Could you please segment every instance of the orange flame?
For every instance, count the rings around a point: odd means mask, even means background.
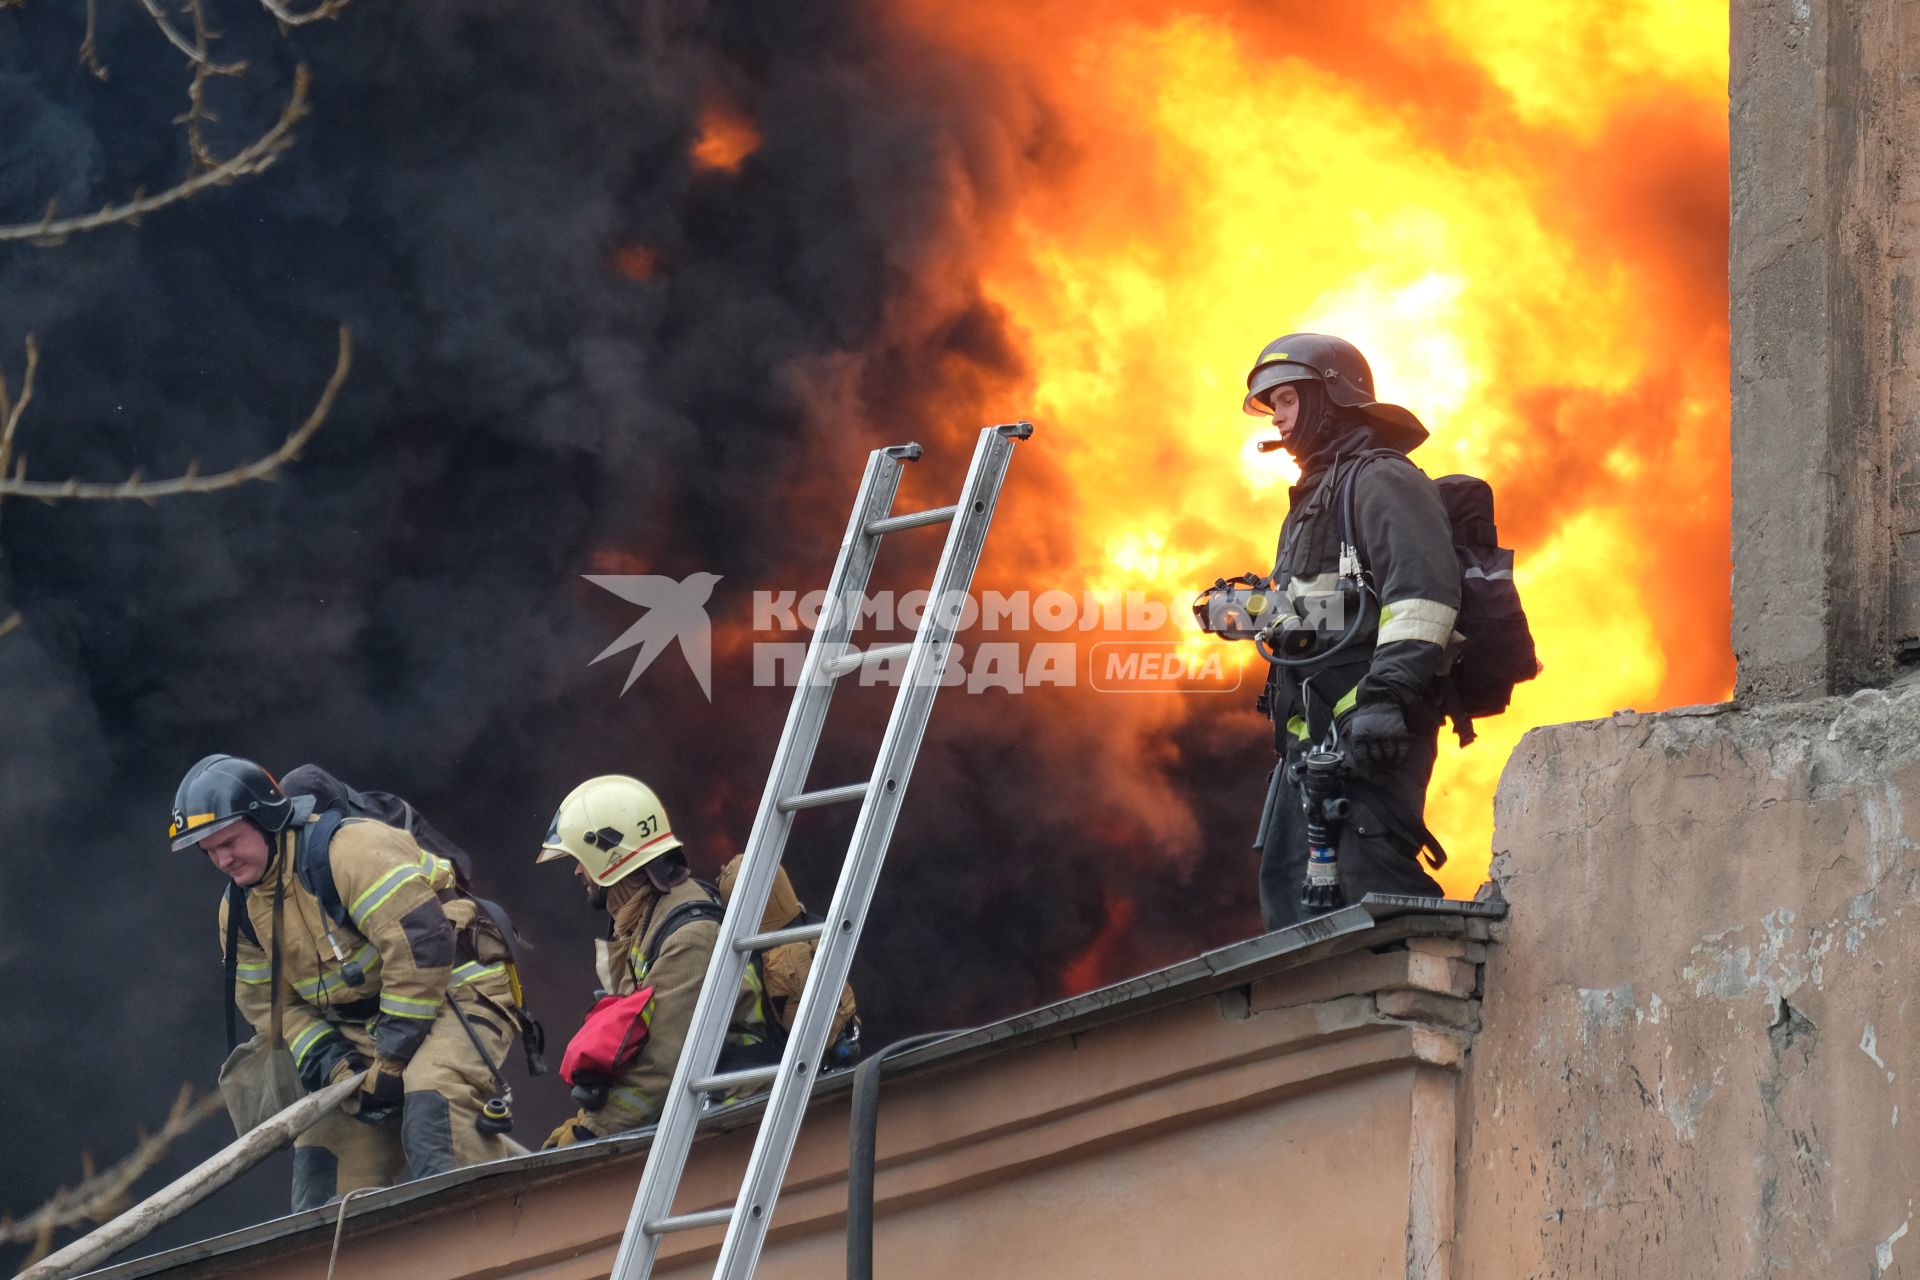
[[[594,548],[589,559],[589,570],[596,575],[636,575],[651,572],[651,564],[644,555],[624,548],[606,546]]]
[[[702,113],[700,133],[689,152],[697,167],[731,173],[737,171],[744,160],[759,148],[762,139],[752,122],[733,109],[715,104],[710,106]]]
[[[1431,475],[1466,470],[1492,480],[1546,671],[1463,752],[1445,734],[1427,819],[1455,853],[1441,880],[1451,894],[1469,896],[1489,869],[1492,792],[1507,754],[1529,726],[1729,696],[1725,127],[1728,32],[1725,0],[1627,0],[1586,11],[1513,0],[1418,0],[1343,9],[1333,24],[1324,6],[1195,0],[1184,14],[1140,0],[1089,8],[1038,0],[896,0],[895,13],[922,37],[989,65],[1017,99],[1045,104],[1021,199],[984,269],[984,292],[1009,317],[1029,370],[1022,410],[1041,422],[1073,522],[1062,570],[1096,591],[1140,590],[1178,602],[1218,575],[1268,567],[1293,472],[1284,457],[1252,448],[1270,430],[1238,412],[1245,370],[1264,342],[1289,329],[1340,333],[1369,354],[1383,398],[1413,407],[1434,433],[1415,459]],[[1201,712],[1168,708],[1165,723]]]
[[[630,280],[637,282],[645,282],[653,277],[659,266],[659,255],[655,249],[638,243],[622,246],[614,251],[612,262],[615,271]]]
[[[1099,986],[1119,971],[1122,952],[1130,940],[1136,916],[1135,904],[1125,899],[1109,897],[1105,904],[1106,920],[1099,932],[1085,950],[1067,965],[1062,975],[1063,991],[1069,994],[1076,994]]]

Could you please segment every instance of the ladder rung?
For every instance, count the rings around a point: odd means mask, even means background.
[[[771,1083],[779,1074],[780,1066],[776,1063],[717,1074],[691,1082],[689,1089],[696,1094],[718,1093],[728,1094],[751,1089]]]
[[[793,943],[815,940],[823,935],[825,927],[824,922],[803,925],[742,937],[734,942],[735,949],[744,952],[762,951]]]
[[[872,536],[951,521],[958,514],[959,505],[955,505],[892,516],[869,522],[865,527],[865,534]]]
[[[826,660],[822,665],[826,676],[838,678],[868,663],[875,663],[908,655],[914,647],[910,641],[891,645],[871,647],[865,650],[849,652]]]
[[[646,1223],[644,1229],[649,1234],[658,1235],[719,1225],[726,1225],[731,1221],[734,1210],[733,1206],[724,1206],[715,1209],[657,1219]]]
[[[859,783],[817,791],[803,793],[778,800],[777,807],[784,813],[830,805],[864,798],[869,789],[869,783]]]

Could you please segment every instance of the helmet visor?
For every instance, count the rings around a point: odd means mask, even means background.
[[[1273,389],[1286,383],[1300,381],[1317,381],[1320,376],[1317,370],[1294,362],[1277,361],[1255,368],[1248,376],[1248,392],[1243,402],[1243,412],[1251,416],[1268,417],[1273,412],[1268,398]]]
[[[535,860],[537,864],[551,862],[561,858],[574,856],[573,852],[567,848],[561,838],[560,825],[565,806],[557,811],[542,844],[541,849]]]
[[[213,814],[189,815],[184,822],[175,822],[170,829],[172,851],[179,851],[195,846],[209,836],[243,820],[246,815],[235,815],[217,820]]]

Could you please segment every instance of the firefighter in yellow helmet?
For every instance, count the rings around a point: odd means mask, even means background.
[[[239,1009],[269,1045],[284,1043],[308,1092],[369,1067],[362,1088],[347,1105],[295,1140],[292,1204],[296,1211],[324,1204],[355,1188],[387,1185],[509,1155],[500,1071],[518,1029],[519,1014],[506,968],[507,948],[473,900],[459,890],[449,861],[423,851],[408,834],[381,823],[316,809],[311,796],[289,797],[259,764],[216,754],[194,764],[177,789],[168,835],[175,850],[198,847],[231,882],[220,908],[222,941]]]
[[[716,895],[691,875],[681,844],[657,795],[644,783],[624,775],[606,775],[583,782],[560,805],[536,861],[572,858],[591,905],[612,916],[611,940],[597,944],[600,985],[611,995],[627,995],[643,987],[653,988],[649,1034],[632,1065],[604,1091],[574,1090],[582,1108],[555,1130],[544,1145],[551,1148],[640,1127],[656,1120],[678,1063],[717,938],[722,909]],[[749,966],[735,1005],[722,1070],[778,1060],[768,1033],[766,1001],[755,966]]]

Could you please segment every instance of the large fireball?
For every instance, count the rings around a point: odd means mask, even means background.
[[[1596,6],[1586,12],[1500,0],[1441,0],[1373,6],[1108,4],[1099,7],[905,0],[897,9],[923,38],[1000,67],[1045,120],[1050,148],[987,259],[986,292],[1009,318],[1031,373],[1027,402],[1062,461],[1073,532],[1068,567],[1086,587],[1181,600],[1216,576],[1269,567],[1293,472],[1282,454],[1254,451],[1264,426],[1238,412],[1245,369],[1264,342],[1289,329],[1340,333],[1369,354],[1382,398],[1410,406],[1434,432],[1414,459],[1432,476],[1464,470],[1490,479],[1546,671],[1464,751],[1445,736],[1427,816],[1455,856],[1440,878],[1452,895],[1470,896],[1489,870],[1493,791],[1505,756],[1528,726],[1729,696],[1725,289],[1727,8],[1717,0]]]

